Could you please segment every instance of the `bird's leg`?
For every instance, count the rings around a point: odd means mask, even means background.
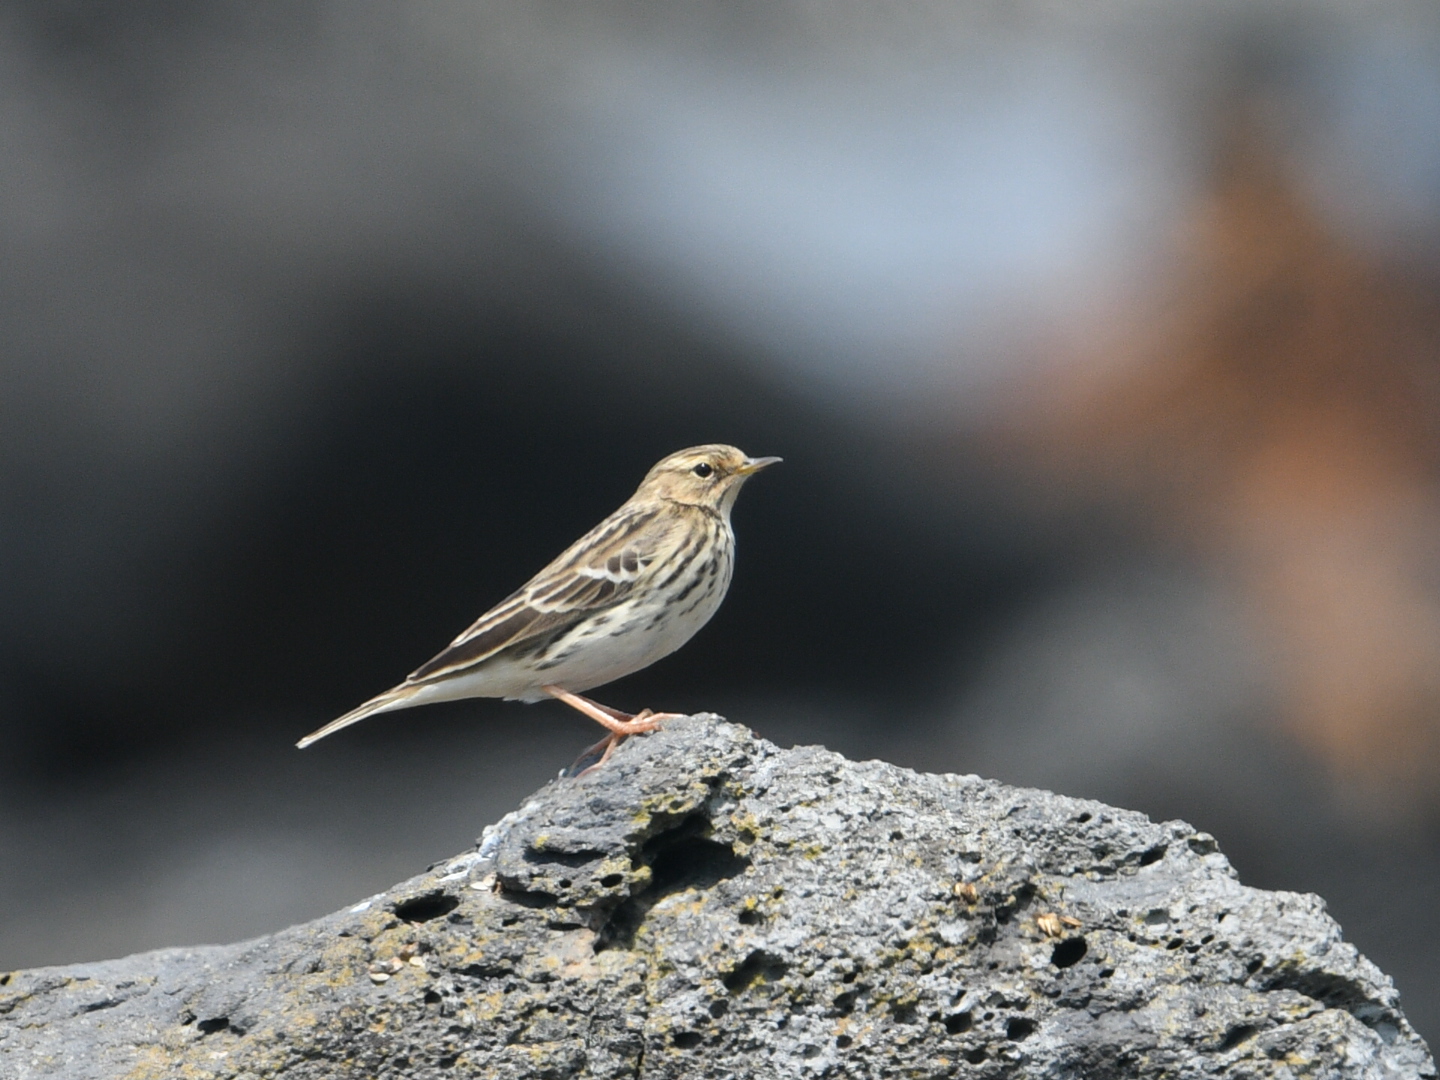
[[[542,687],[545,693],[565,703],[605,727],[615,735],[621,736],[640,733],[652,730],[665,720],[673,718],[682,714],[656,714],[647,709],[639,714],[632,715],[601,704],[552,684]]]
[[[582,695],[561,691],[567,697],[572,698],[604,713],[614,720],[622,723],[632,721],[635,717],[633,715],[603,704]],[[574,704],[574,700],[568,703]]]
[[[569,705],[606,728],[608,732],[607,736],[581,754],[566,773],[573,776],[583,776],[599,768],[608,760],[616,748],[627,736],[652,730],[667,720],[684,714],[656,713],[647,708],[638,714],[628,714],[552,684],[541,687],[548,695]],[[601,753],[599,759],[578,772],[574,771],[580,763],[588,760],[597,753]]]
[[[625,737],[608,732],[605,737],[581,753],[562,775],[573,778],[586,775],[598,768],[608,760],[615,748]]]

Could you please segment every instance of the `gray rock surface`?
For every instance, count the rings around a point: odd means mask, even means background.
[[[1318,897],[1245,888],[1211,839],[1180,822],[1154,823],[1137,813],[965,776],[920,775],[879,762],[853,763],[820,748],[779,749],[716,717],[696,716],[627,742],[602,771],[552,783],[486,833],[476,849],[349,909],[256,941],[230,946],[166,950],[113,961],[0,975],[0,1075],[9,1080],[117,1078],[558,1077],[1358,1077],[1409,1080],[1437,1075],[1428,1050],[1403,1017],[1392,982],[1348,944]]]

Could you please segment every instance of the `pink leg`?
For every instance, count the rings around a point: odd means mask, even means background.
[[[633,715],[605,706],[555,685],[541,687],[547,694],[569,705],[602,725],[615,735],[621,736],[640,733],[652,730],[665,720],[674,718],[682,714],[665,713],[660,715],[647,709],[638,714]]]
[[[574,777],[584,776],[598,769],[605,764],[613,753],[615,749],[627,736],[612,734],[608,734],[605,738],[581,754],[569,771]],[[602,751],[600,757],[591,764],[578,772],[574,772],[575,766],[591,757],[598,751]]]

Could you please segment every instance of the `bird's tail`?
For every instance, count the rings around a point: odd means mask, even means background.
[[[423,687],[403,684],[373,698],[301,739],[296,745],[302,749],[335,732],[358,722],[374,714],[408,707],[420,703],[413,700]]]

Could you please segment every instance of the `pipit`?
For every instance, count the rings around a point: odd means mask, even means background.
[[[774,457],[750,458],[731,445],[701,445],[672,454],[653,466],[630,499],[505,600],[485,613],[446,648],[400,683],[305,737],[297,745],[301,748],[369,716],[438,701],[483,697],[534,702],[549,697],[559,699],[607,728],[610,734],[581,758],[600,754],[599,765],[623,736],[650,730],[676,714],[626,713],[581,696],[582,692],[638,671],[680,648],[715,614],[732,579],[734,543],[730,514],[739,489],[750,475],[782,459]]]

